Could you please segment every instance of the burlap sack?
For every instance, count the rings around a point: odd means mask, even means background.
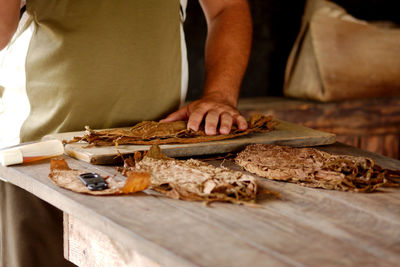
[[[350,15],[341,7],[331,2],[323,0],[309,0],[307,2],[301,29],[288,60],[286,69],[285,78],[284,94],[289,97],[304,98],[323,101],[394,96],[400,96],[400,28],[387,24],[370,23],[356,19]]]

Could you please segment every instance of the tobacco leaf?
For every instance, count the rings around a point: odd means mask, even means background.
[[[70,169],[65,159],[60,158],[58,159],[51,159],[49,178],[57,185],[63,188],[79,193],[94,195],[117,195],[134,193],[140,191],[145,190],[149,185],[150,177],[148,173],[134,173],[126,179],[121,180],[114,177],[105,177],[105,180],[109,188],[101,191],[91,191],[79,180],[78,176],[83,173],[87,172],[87,170],[78,170]]]
[[[130,159],[125,160],[124,168],[118,169],[128,176],[132,172],[148,172],[151,176],[149,188],[155,190],[172,198],[191,201],[220,202],[229,202],[242,204],[251,203],[255,201],[258,190],[255,178],[240,172],[221,167],[215,167],[209,164],[195,159],[183,160],[178,160],[166,157],[161,151],[159,147],[154,145],[147,154],[141,159],[136,160]],[[276,193],[269,191],[267,193],[276,196]]]
[[[277,122],[273,120],[272,116],[265,116],[258,114],[252,116],[248,123],[248,129],[243,131],[238,129],[236,126],[233,126],[230,134],[223,135],[219,134],[211,136],[205,134],[203,125],[199,131],[194,131],[190,129],[187,129],[187,122],[183,121],[179,121],[166,123],[162,123],[153,121],[144,121],[137,124],[130,128],[120,128],[104,130],[93,130],[86,126],[86,134],[82,137],[76,137],[71,141],[67,142],[70,143],[84,141],[91,145],[101,146],[122,145],[135,145],[142,144],[146,145],[157,144],[186,143],[193,143],[204,142],[228,139],[253,133],[262,132],[269,132],[276,126]]]
[[[70,168],[64,159],[60,158],[52,158],[50,164],[50,169],[51,171],[56,170],[71,170]]]
[[[243,151],[239,153],[235,160],[237,164],[241,166],[246,170],[250,172],[269,179],[290,182],[299,184],[303,186],[336,190],[360,192],[371,192],[382,186],[396,186],[400,176],[400,171],[386,170],[375,164],[373,160],[368,158],[343,155],[334,155],[311,148],[295,148],[273,145],[265,145],[257,144],[247,146]]]
[[[125,184],[125,186],[120,190],[124,193],[127,194],[142,191],[148,188],[150,184],[150,174],[147,172],[130,172]]]

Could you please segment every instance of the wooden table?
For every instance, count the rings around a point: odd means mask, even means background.
[[[336,266],[400,266],[400,189],[382,189],[378,192],[370,194],[341,192],[307,188],[292,184],[259,179],[262,186],[280,192],[282,198],[278,200],[268,199],[261,202],[259,208],[220,203],[215,203],[208,207],[201,203],[181,201],[139,193],[135,195],[119,197],[96,197],[79,194],[59,188],[48,179],[49,161],[24,166],[0,167],[0,176],[32,193],[64,211],[65,217],[65,257],[79,266],[127,266],[131,265],[148,266]],[[373,157],[382,167],[400,169],[400,161],[388,158],[339,144],[334,144],[320,149],[333,152]],[[69,158],[68,162],[72,168],[104,171],[112,175],[116,172],[113,167],[95,166]]]

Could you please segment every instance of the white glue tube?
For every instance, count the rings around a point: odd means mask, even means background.
[[[64,147],[61,141],[57,140],[47,140],[49,141],[44,141],[27,144],[22,144],[11,148],[7,148],[3,150],[0,150],[0,165],[6,166],[30,162],[58,156],[64,154]]]

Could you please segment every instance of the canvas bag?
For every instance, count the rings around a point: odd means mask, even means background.
[[[312,99],[324,102],[328,101],[361,98],[372,98],[377,97],[400,96],[400,28],[376,23],[371,23],[357,19],[348,14],[345,9],[329,1],[321,0],[309,0],[307,2],[300,32],[288,59],[285,74],[284,94],[289,97]]]

